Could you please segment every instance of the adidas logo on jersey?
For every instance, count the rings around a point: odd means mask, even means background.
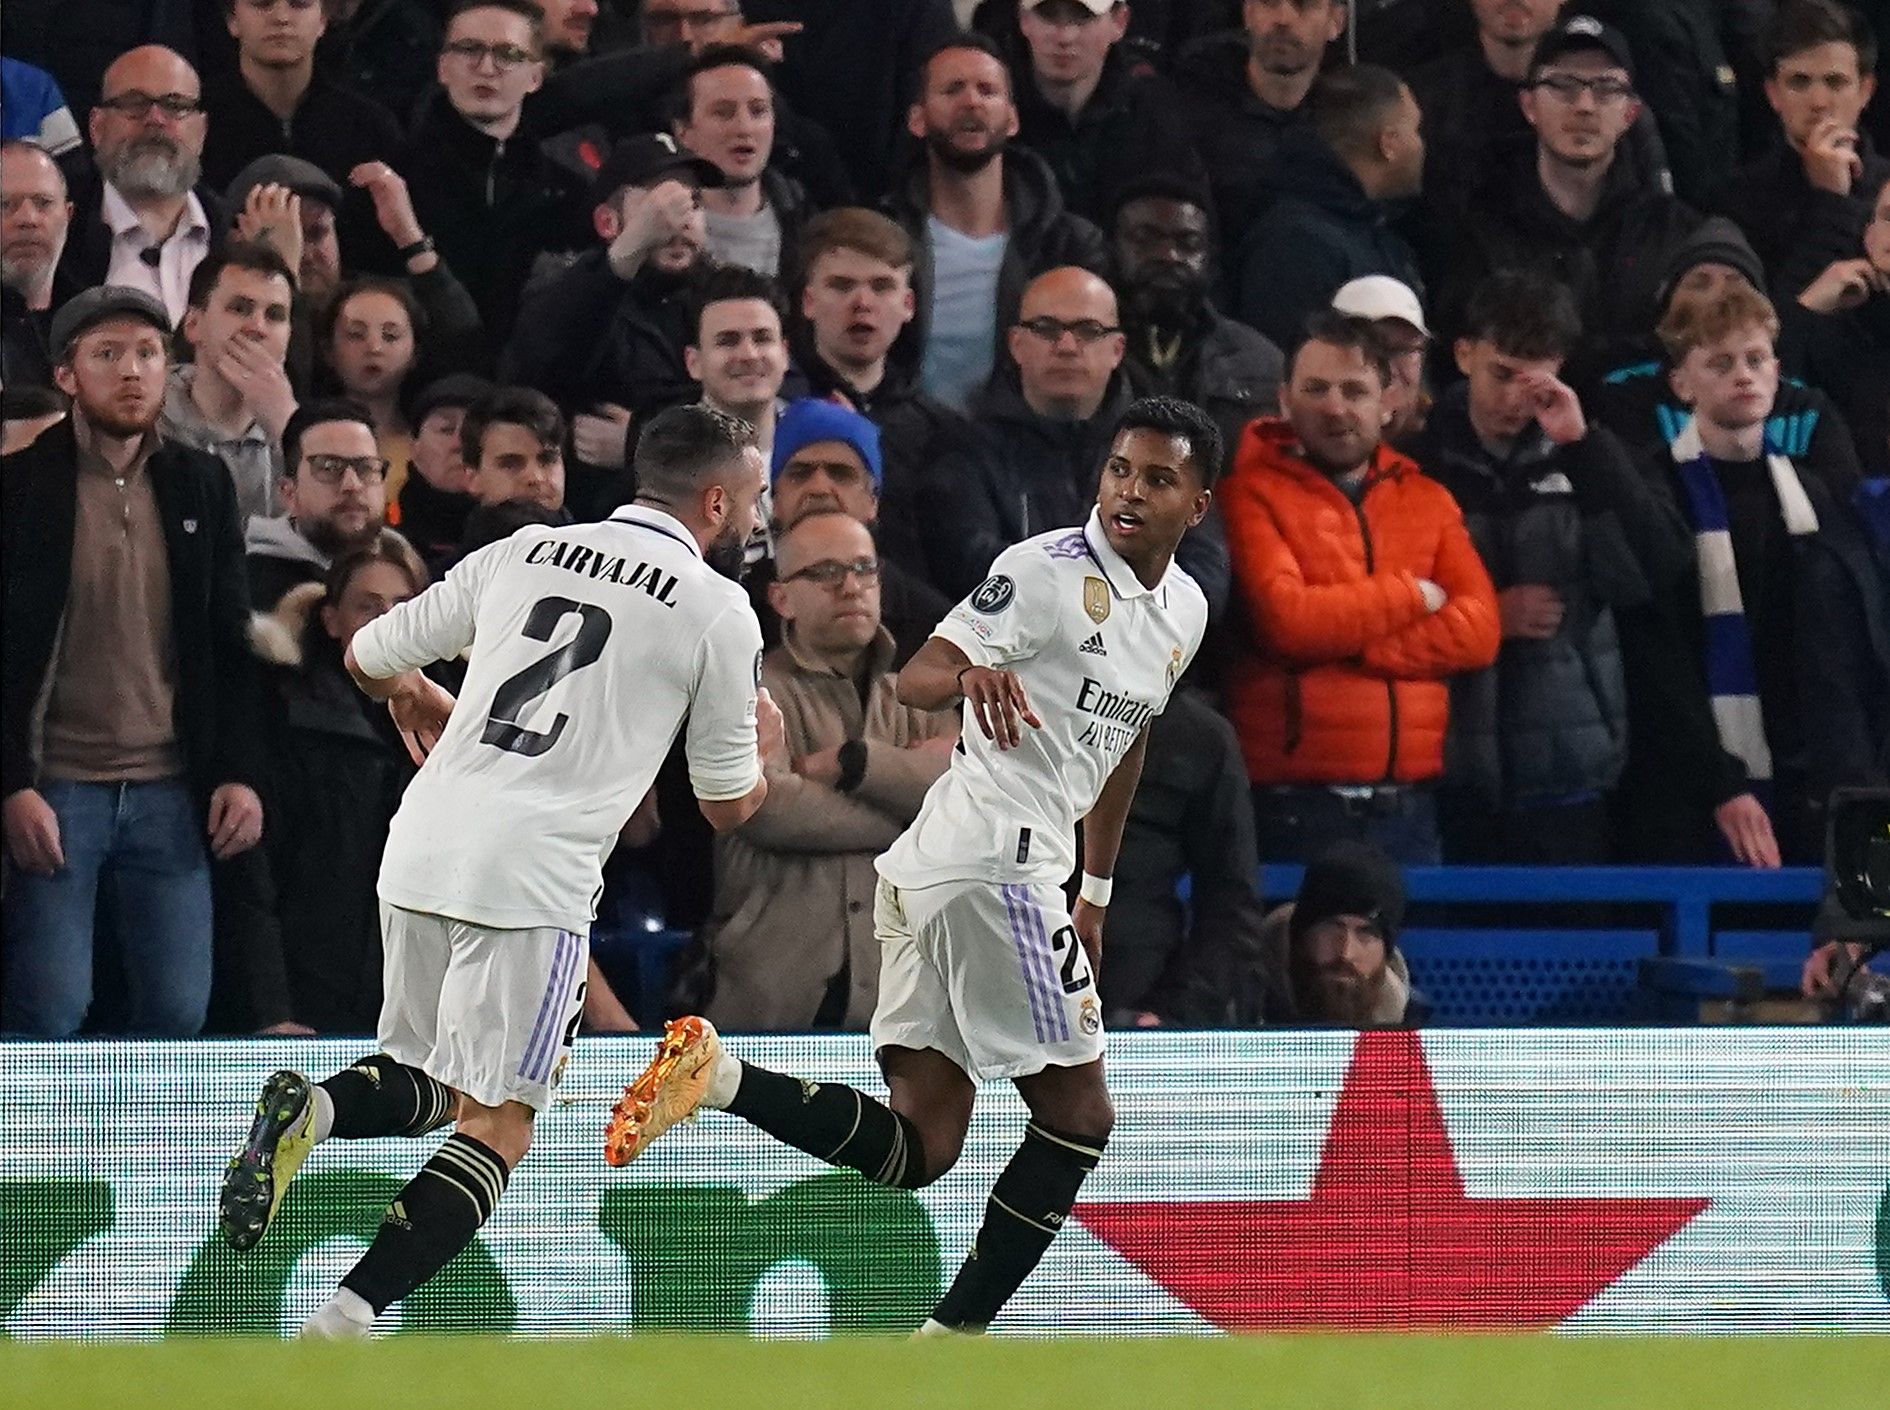
[[[1108,654],[1099,630],[1081,643],[1078,649],[1080,653],[1107,657]]]

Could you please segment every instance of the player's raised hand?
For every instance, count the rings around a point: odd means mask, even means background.
[[[1021,745],[1023,736],[1020,722],[1041,729],[1042,722],[1030,705],[1024,687],[1013,671],[970,665],[958,674],[959,684],[981,730],[1002,751]]]
[[[454,695],[418,671],[410,673],[410,681],[388,699],[388,709],[416,766],[422,765],[437,743],[448,722],[455,703]]]

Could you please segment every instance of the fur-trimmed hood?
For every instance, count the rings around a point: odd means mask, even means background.
[[[293,669],[301,669],[305,660],[304,640],[311,623],[313,613],[325,596],[325,585],[317,580],[298,584],[286,591],[271,611],[252,611],[248,625],[248,640],[256,656],[270,664]],[[252,531],[257,521],[252,521]]]

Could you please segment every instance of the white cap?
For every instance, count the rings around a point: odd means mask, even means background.
[[[1118,0],[1076,0],[1074,1],[1095,16],[1105,15],[1113,9]],[[1025,8],[1034,10],[1049,2],[1049,0],[1026,0]]]
[[[1430,336],[1420,300],[1412,289],[1403,282],[1385,275],[1369,275],[1351,281],[1341,287],[1333,297],[1331,306],[1335,311],[1351,316],[1374,320],[1393,318],[1406,322],[1426,337]]]

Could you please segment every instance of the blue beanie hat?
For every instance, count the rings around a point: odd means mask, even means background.
[[[804,398],[792,402],[777,420],[773,439],[770,482],[777,478],[787,461],[807,445],[823,442],[838,442],[848,445],[858,453],[877,492],[882,483],[883,471],[879,429],[872,421],[857,412],[836,403],[812,398]]]

